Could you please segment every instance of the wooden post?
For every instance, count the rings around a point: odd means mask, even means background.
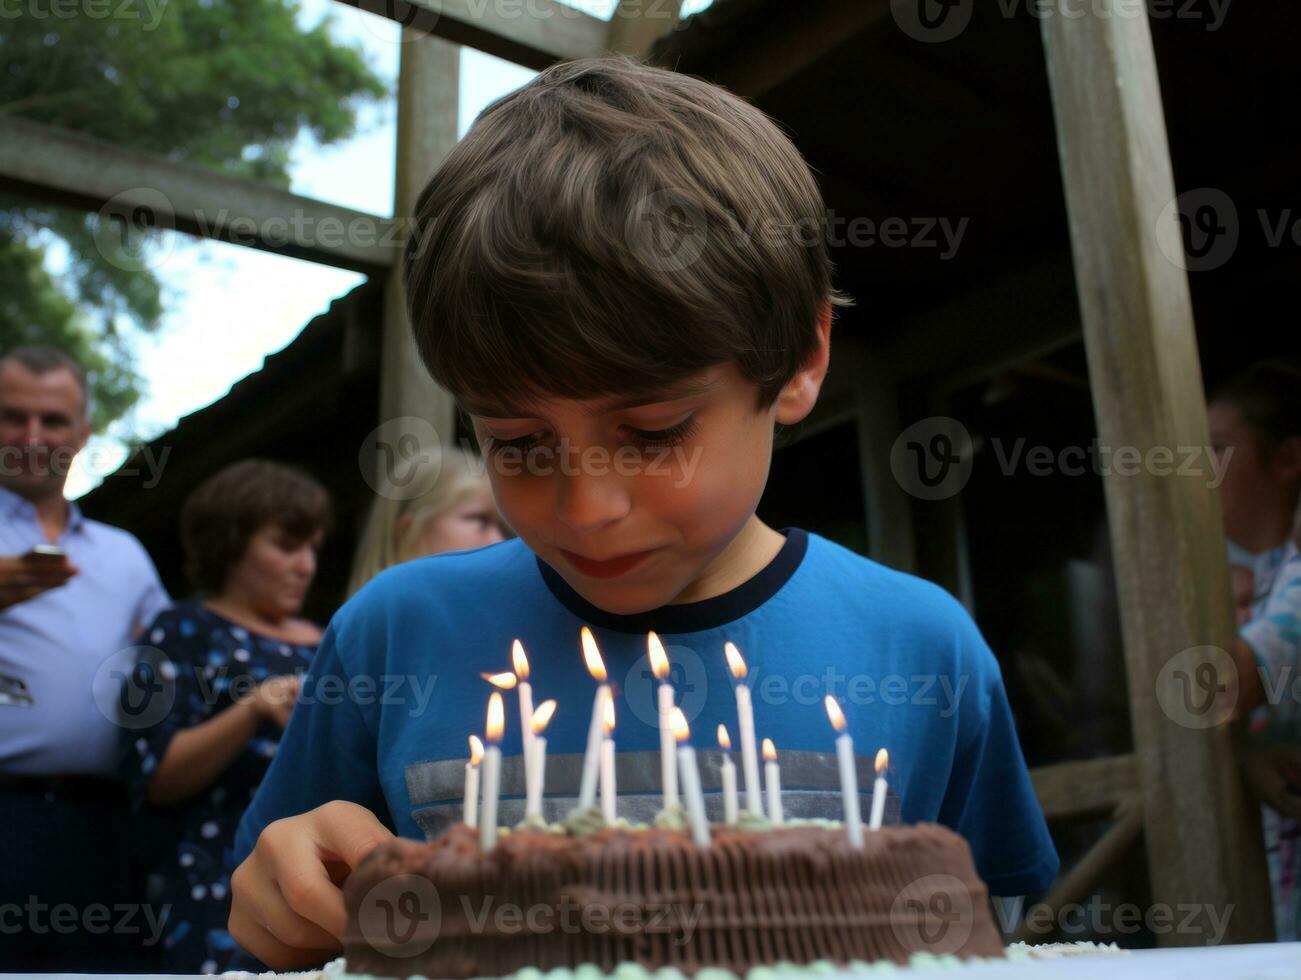
[[[408,231],[418,194],[457,141],[460,49],[457,45],[404,27],[399,75],[395,202],[395,219],[402,223],[404,236]],[[428,436],[428,427],[415,423],[395,423],[400,419],[417,419],[430,423],[443,445],[452,445],[455,437],[454,399],[430,379],[415,349],[406,310],[401,263],[389,275],[385,287],[381,365],[380,423],[387,425],[385,439],[395,442],[404,432]],[[422,448],[438,448],[425,445],[429,439],[421,438]]]
[[[1057,124],[1081,312],[1101,446],[1135,448],[1146,462],[1104,475],[1109,521],[1115,555],[1134,737],[1145,815],[1146,841],[1154,901],[1170,906],[1208,903],[1230,918],[1222,942],[1234,943],[1272,938],[1273,924],[1257,808],[1245,799],[1234,762],[1229,728],[1180,713],[1178,684],[1191,685],[1195,648],[1228,648],[1235,633],[1220,512],[1205,454],[1196,476],[1168,475],[1147,452],[1210,446],[1187,274],[1166,256],[1183,254],[1176,222],[1168,208],[1175,195],[1153,47],[1145,9],[1123,0],[1094,0],[1088,15],[1068,18],[1049,8],[1042,27]],[[1201,945],[1210,941],[1209,931],[1170,929],[1158,938],[1163,945]],[[1210,657],[1220,682],[1230,679],[1222,658]]]
[[[610,21],[607,45],[610,51],[624,53],[638,59],[644,59],[657,39],[675,27],[679,20],[681,2],[666,3],[661,0],[620,0]]]

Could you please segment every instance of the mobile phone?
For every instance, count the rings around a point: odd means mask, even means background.
[[[41,544],[35,546],[22,557],[26,561],[31,561],[43,564],[62,564],[66,558],[66,554],[59,546]]]

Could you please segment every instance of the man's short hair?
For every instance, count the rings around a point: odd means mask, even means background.
[[[32,374],[39,376],[58,370],[67,370],[72,374],[82,394],[84,416],[89,417],[91,409],[90,390],[86,371],[77,360],[58,348],[48,345],[33,344],[15,347],[0,357],[0,364],[11,361],[20,365]]]
[[[182,509],[180,533],[187,575],[198,591],[213,596],[224,590],[230,570],[243,558],[251,538],[266,526],[278,526],[293,540],[306,541],[319,530],[328,533],[332,526],[332,510],[328,492],[317,480],[297,468],[259,459],[248,459],[227,465],[198,486],[187,498]]]
[[[542,397],[587,398],[656,391],[716,364],[732,363],[759,388],[759,407],[766,408],[815,350],[822,305],[850,306],[853,300],[833,288],[822,194],[805,160],[778,125],[757,108],[713,83],[615,55],[559,63],[487,107],[441,165],[419,198],[406,257],[409,313],[418,350],[433,378],[457,397],[486,394],[508,409]]]
[[[1284,440],[1301,434],[1301,359],[1293,357],[1279,357],[1255,362],[1229,378],[1215,389],[1210,401],[1232,405],[1236,407],[1266,453],[1270,453]]]

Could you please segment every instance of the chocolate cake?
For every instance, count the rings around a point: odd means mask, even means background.
[[[840,828],[805,826],[752,831],[716,827],[709,847],[696,847],[688,833],[657,829],[607,829],[580,837],[548,830],[517,830],[501,837],[492,852],[481,851],[477,832],[460,824],[429,844],[399,839],[378,846],[350,876],[344,888],[348,917],[345,951],[348,972],[400,977],[503,977],[527,966],[546,970],[591,963],[607,973],[629,961],[653,969],[670,965],[689,975],[712,965],[742,974],[752,966],[777,963],[907,961],[915,952],[998,957],[1004,950],[966,841],[939,825],[921,824],[867,833],[864,848],[854,849]]]

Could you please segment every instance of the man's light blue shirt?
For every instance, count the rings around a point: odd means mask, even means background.
[[[76,504],[70,502],[68,523],[56,543],[80,571],[64,585],[0,611],[0,775],[113,775],[122,733],[112,718],[124,677],[134,663],[133,646],[139,633],[171,602],[145,549],[131,533],[85,518]],[[48,543],[33,504],[9,490],[0,487],[0,555],[17,556]]]

